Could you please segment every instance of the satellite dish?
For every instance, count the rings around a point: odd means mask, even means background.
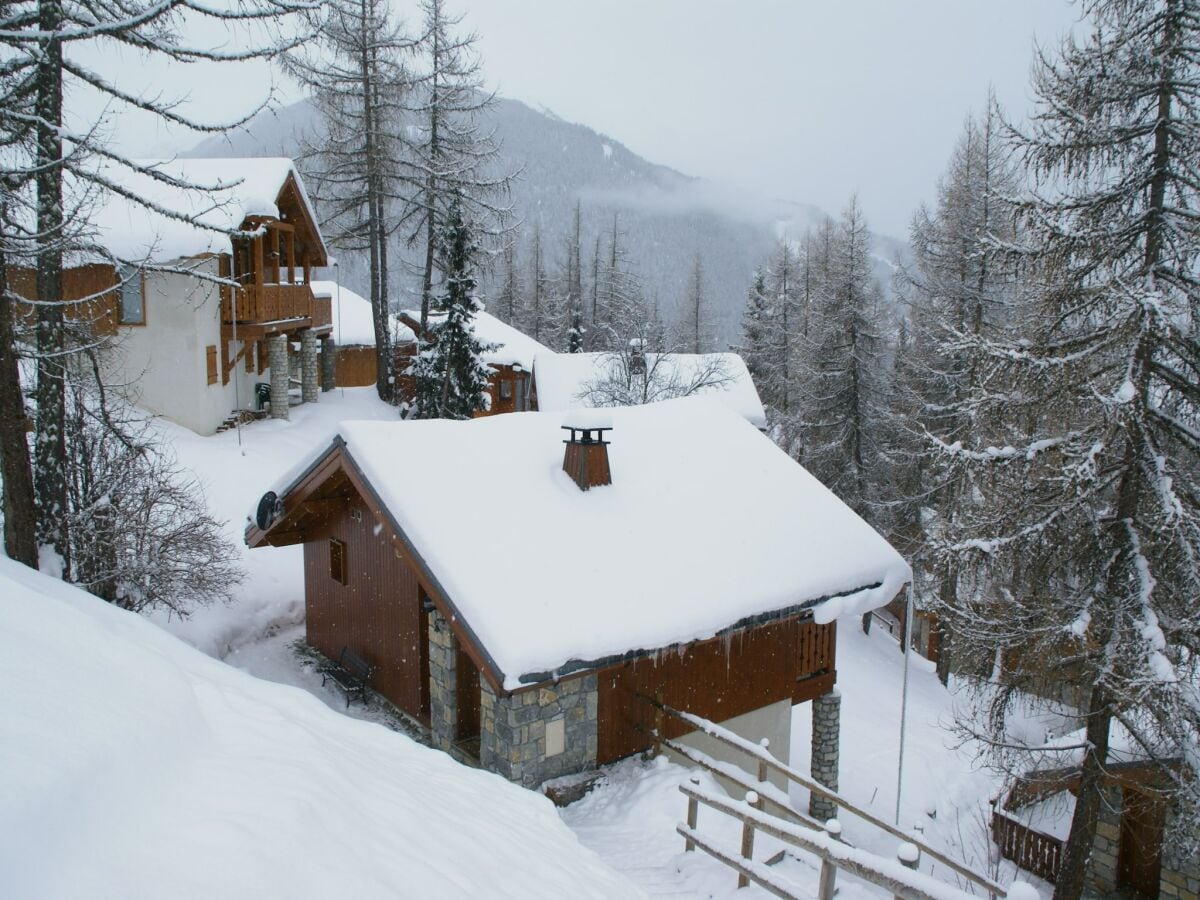
[[[269,491],[260,498],[256,514],[256,524],[260,530],[265,531],[284,514],[284,506],[282,501],[275,492]]]

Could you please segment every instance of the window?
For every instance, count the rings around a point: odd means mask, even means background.
[[[206,351],[207,384],[210,385],[217,383],[218,377],[217,354],[217,347],[214,345],[207,345]]]
[[[145,317],[143,279],[141,274],[134,266],[123,265],[117,270],[120,280],[119,293],[119,318],[120,324],[129,325],[145,325]]]
[[[346,585],[346,552],[344,542],[336,539],[329,539],[330,575],[333,580],[342,585]]]
[[[513,385],[511,380],[502,380],[500,383],[500,400],[511,400],[513,397]]]

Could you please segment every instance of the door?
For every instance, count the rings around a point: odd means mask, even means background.
[[[459,645],[456,661],[456,693],[457,715],[456,740],[467,741],[480,737],[480,675],[470,658]]]
[[[1161,851],[1165,814],[1165,807],[1159,800],[1140,792],[1125,787],[1123,796],[1118,863],[1117,886],[1141,897],[1154,899],[1158,897],[1161,863]]]

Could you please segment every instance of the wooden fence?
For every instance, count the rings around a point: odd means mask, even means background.
[[[1063,847],[1062,841],[1026,826],[995,809],[992,818],[993,837],[1003,857],[1015,863],[1020,867],[1052,883],[1056,881],[1059,869]]]

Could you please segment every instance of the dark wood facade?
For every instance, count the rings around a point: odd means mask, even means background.
[[[642,698],[660,698],[666,705],[719,722],[782,700],[800,703],[830,692],[835,682],[836,624],[817,625],[808,613],[691,644],[681,652],[672,649],[604,669],[599,674],[599,722],[598,763],[605,764],[651,747],[650,731],[654,726],[654,708]],[[686,725],[670,717],[664,723],[667,738],[679,737],[689,730]]]
[[[347,646],[380,668],[372,687],[406,712],[427,723],[429,715],[429,653],[424,599],[437,608],[453,629],[459,645],[459,738],[478,732],[479,679],[486,680],[496,693],[505,695],[500,672],[430,570],[384,508],[343,447],[338,442],[283,496],[283,514],[264,531],[253,525],[245,533],[249,546],[304,544],[306,618],[309,643],[333,659]],[[598,763],[610,762],[648,748],[654,712],[644,698],[660,698],[669,705],[721,722],[784,699],[796,704],[822,695],[834,687],[836,626],[814,624],[810,612],[796,612],[786,617],[746,625],[714,638],[643,654],[596,669],[598,685]],[[331,567],[330,541],[339,541],[340,572]],[[686,726],[670,721],[667,734],[673,737],[686,732]]]
[[[88,264],[64,269],[61,282],[62,300],[71,302],[64,308],[64,315],[70,321],[87,324],[94,335],[109,336],[116,334],[119,324],[119,299],[117,289],[120,283],[115,266],[107,264]],[[36,299],[36,271],[30,268],[13,266],[7,270],[10,290],[19,297]],[[19,304],[18,311],[19,316],[33,318],[36,308],[31,304]]]

